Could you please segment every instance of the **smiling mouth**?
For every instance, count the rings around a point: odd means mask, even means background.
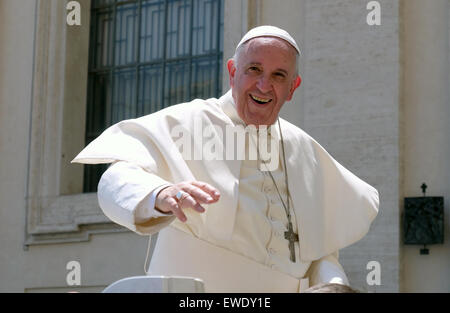
[[[271,99],[266,99],[260,98],[250,94],[250,98],[253,100],[257,103],[262,105],[265,104],[269,103],[273,100]]]

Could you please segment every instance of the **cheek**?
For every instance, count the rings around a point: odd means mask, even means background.
[[[241,76],[235,80],[235,87],[236,87],[243,93],[248,92],[251,87],[251,86],[255,84],[254,79],[253,79],[250,77],[243,75]]]
[[[277,89],[277,94],[278,100],[283,102],[284,103],[289,97],[291,92],[290,91],[290,86],[283,85],[282,87],[278,88]]]

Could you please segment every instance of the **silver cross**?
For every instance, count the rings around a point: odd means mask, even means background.
[[[293,223],[289,222],[288,227],[288,231],[287,231],[284,233],[285,237],[285,239],[289,241],[290,257],[291,261],[294,262],[296,261],[295,254],[295,250],[294,243],[299,241],[299,239],[298,234],[294,233],[293,229],[292,224]]]

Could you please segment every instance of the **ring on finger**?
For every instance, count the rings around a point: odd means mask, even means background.
[[[187,196],[185,192],[181,191],[180,191],[176,194],[175,198],[176,197],[178,201],[180,201],[184,200]]]

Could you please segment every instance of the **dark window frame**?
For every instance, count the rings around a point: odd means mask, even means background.
[[[86,130],[86,145],[108,127],[123,119],[134,118],[152,113],[174,104],[189,101],[195,98],[220,97],[222,90],[222,77],[224,0],[134,0],[130,1],[110,0],[93,0],[91,10],[91,36],[90,40]],[[100,178],[107,165],[85,165],[83,192],[95,192]],[[145,84],[149,82],[157,85],[150,87],[150,96],[157,95],[156,100],[148,101],[145,95],[149,90]],[[130,22],[132,23],[132,37],[124,35],[122,25],[126,24],[125,31],[128,35]],[[188,36],[182,36],[181,32],[187,33],[182,21],[188,22]],[[153,28],[155,14],[158,26],[163,25],[163,29]],[[152,15],[150,28],[146,24],[150,12]],[[160,36],[154,44],[155,29]],[[212,30],[208,32],[207,17]],[[98,38],[105,39],[106,32],[106,45]],[[121,93],[122,86],[129,86]],[[208,5],[210,16],[206,15]],[[175,20],[170,14],[177,14]],[[153,39],[153,45],[146,42]],[[126,44],[132,40],[132,47]],[[151,29],[152,34],[144,33]],[[211,77],[201,79],[202,75]],[[150,47],[150,54],[145,50]],[[200,37],[203,30],[204,38]],[[207,43],[209,39],[209,50]]]

